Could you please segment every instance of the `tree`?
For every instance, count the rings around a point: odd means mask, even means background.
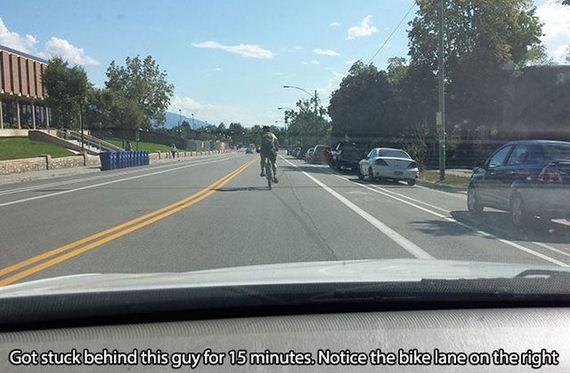
[[[397,119],[395,102],[396,92],[395,86],[391,83],[391,79],[386,71],[379,70],[372,64],[366,65],[361,61],[357,61],[350,69],[348,74],[342,81],[339,88],[332,93],[328,112],[333,122],[332,135],[335,139],[343,139],[347,136],[354,141],[374,142],[375,138],[393,135],[400,132],[401,123]],[[392,73],[392,79],[401,79],[393,68]]]
[[[467,1],[445,1],[445,20],[446,24],[444,45],[445,53],[446,85],[448,101],[447,114],[447,123],[473,129],[482,123],[495,126],[500,124],[502,101],[505,97],[504,88],[512,73],[503,67],[511,65],[519,69],[531,62],[543,60],[545,54],[540,39],[542,33],[540,21],[531,0],[471,0]],[[420,9],[410,24],[409,39],[411,65],[418,69],[436,74],[438,66],[437,49],[438,41],[438,0],[417,0]]]
[[[285,120],[288,124],[288,136],[290,141],[302,143],[303,145],[311,144],[315,145],[328,139],[330,132],[329,127],[331,126],[325,118],[327,111],[320,103],[318,96],[316,99],[317,114],[315,116],[315,98],[299,100],[296,104],[297,110],[287,110],[285,113]]]
[[[81,108],[84,103],[89,89],[91,85],[88,80],[85,70],[81,67],[77,66],[69,67],[68,63],[64,61],[61,58],[57,57],[50,60],[47,67],[42,76],[43,83],[48,96],[46,102],[48,106],[52,108],[54,115],[54,119],[58,125],[77,128],[79,124],[79,117]]]
[[[132,129],[136,129],[144,126],[146,118],[144,113],[136,101],[132,98],[126,97],[121,94],[113,92],[106,88],[100,89],[94,88],[89,91],[85,113],[85,120],[89,128],[104,128],[108,127],[113,128]]]
[[[138,55],[135,58],[127,57],[125,61],[125,66],[118,66],[113,60],[106,72],[108,80],[105,83],[106,87],[113,93],[122,97],[123,103],[127,103],[127,98],[139,106],[145,117],[142,125],[148,128],[153,120],[160,124],[164,124],[165,120],[165,113],[174,91],[174,86],[167,81],[167,75],[165,71],[161,71],[159,66],[151,56],[146,56],[143,61]]]

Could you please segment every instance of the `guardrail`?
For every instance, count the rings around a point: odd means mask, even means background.
[[[118,152],[104,152],[100,153],[101,169],[103,171],[124,168],[141,166],[145,165],[149,165],[150,161],[149,152],[147,151],[122,151]]]
[[[60,138],[69,139],[81,142],[82,140],[85,145],[99,149],[100,152],[107,151],[121,151],[122,148],[93,136],[86,134],[81,135],[81,133],[79,132],[67,129],[60,130],[59,129],[57,133]]]

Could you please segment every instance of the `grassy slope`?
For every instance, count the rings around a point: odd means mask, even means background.
[[[26,137],[7,137],[5,138],[0,138],[0,160],[5,160],[27,158],[36,157],[44,154],[48,154],[55,158],[75,155],[65,148],[45,142],[35,141],[31,141]]]
[[[170,147],[166,145],[161,144],[142,142],[138,142],[138,150],[144,150],[152,152],[156,152],[158,151],[165,152],[170,151]],[[121,139],[115,138],[105,138],[104,140],[108,142],[117,146],[122,147],[123,143]],[[133,150],[137,150],[137,144],[134,140],[131,143]]]

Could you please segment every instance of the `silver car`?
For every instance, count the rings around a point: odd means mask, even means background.
[[[411,186],[415,185],[419,171],[417,162],[412,159],[408,153],[400,149],[386,148],[374,148],[369,153],[366,158],[359,162],[359,179],[362,180],[367,176],[369,180],[384,179],[404,180]]]

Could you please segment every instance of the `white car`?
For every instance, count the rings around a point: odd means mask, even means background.
[[[368,175],[369,180],[384,179],[404,180],[411,186],[415,185],[419,171],[417,162],[412,159],[408,153],[400,149],[384,148],[374,148],[369,153],[366,158],[359,162],[359,179],[362,180]]]

